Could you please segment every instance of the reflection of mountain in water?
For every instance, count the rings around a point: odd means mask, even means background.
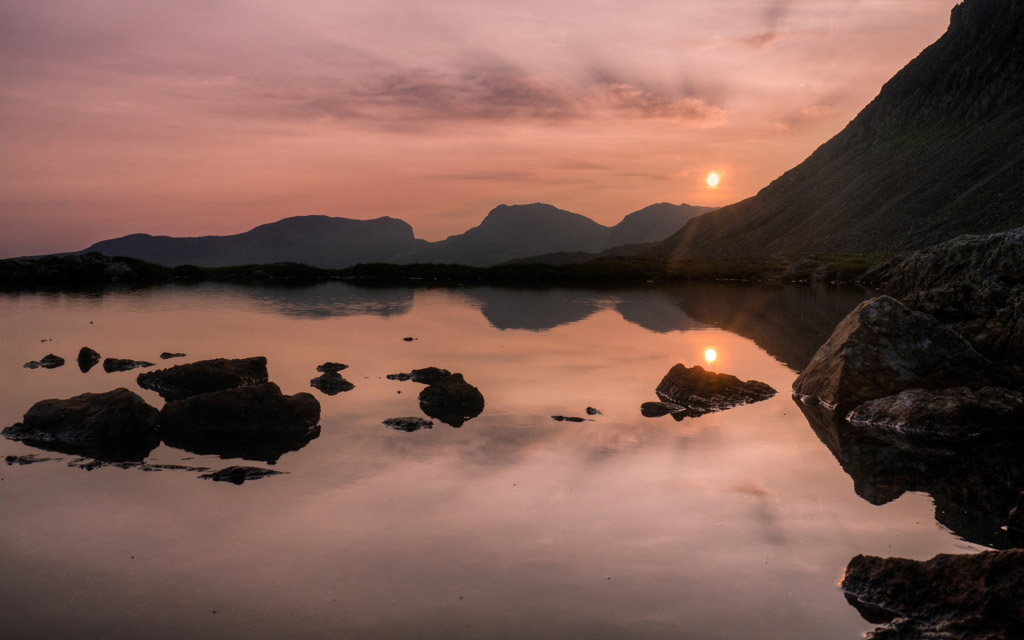
[[[608,306],[612,297],[606,293],[575,289],[554,288],[534,289],[514,289],[491,287],[467,289],[464,293],[479,306],[481,312],[491,325],[500,330],[519,329],[541,331],[582,320],[599,310]]]
[[[307,317],[329,317],[365,315],[390,316],[405,314],[412,308],[414,288],[384,288],[357,286],[339,281],[315,285],[294,287],[259,286],[249,287],[243,291],[246,296],[271,306],[277,311],[285,315]]]
[[[965,540],[994,548],[1007,548],[1012,546],[1003,527],[1024,485],[1024,445],[992,444],[946,450],[931,449],[904,442],[885,441],[874,437],[836,417],[832,412],[820,406],[808,407],[796,402],[817,435],[839,462],[843,469],[853,480],[856,494],[874,505],[886,504],[909,491],[921,491],[931,495],[935,504],[937,521]]]

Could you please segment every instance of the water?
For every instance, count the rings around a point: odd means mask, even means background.
[[[87,294],[19,294],[0,297],[0,426],[12,425],[36,400],[128,387],[159,408],[163,400],[135,385],[136,372],[81,374],[73,359],[86,344],[104,355],[172,364],[215,357],[267,356],[270,379],[288,393],[310,391],[322,402],[321,436],[272,466],[284,474],[237,486],[200,479],[195,471],[103,467],[89,471],[68,465],[75,457],[0,439],[0,455],[39,454],[57,459],[24,466],[0,465],[0,634],[13,638],[454,638],[857,638],[871,628],[845,600],[837,585],[850,558],[859,553],[917,558],[979,550],[999,535],[965,511],[965,500],[945,495],[921,478],[904,486],[862,461],[846,436],[811,426],[788,392],[797,371],[865,292],[788,287],[698,285],[638,290],[370,289],[334,283],[302,289],[208,285]],[[772,400],[694,419],[642,418],[638,408],[677,361],[763,381],[781,391]],[[457,429],[441,424],[408,434],[381,426],[384,418],[421,415],[416,398],[422,385],[385,379],[387,374],[433,365],[460,372],[487,398],[484,413]],[[343,361],[355,390],[328,397],[308,385],[322,361]],[[220,468],[244,461],[197,455],[160,445],[146,462]],[[56,370],[27,370],[21,364],[53,352],[69,362]],[[589,405],[604,412],[583,423],[555,422],[552,414],[582,416]],[[187,352],[184,360],[159,361],[162,351]],[[704,361],[708,347],[718,352],[714,363]]]

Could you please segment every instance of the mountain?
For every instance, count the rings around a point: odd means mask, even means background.
[[[326,268],[341,268],[362,262],[395,261],[400,256],[419,250],[429,243],[414,237],[412,227],[402,220],[386,217],[369,220],[360,220],[315,215],[288,218],[256,227],[248,232],[229,236],[177,237],[136,234],[99,242],[87,248],[85,252],[96,251],[107,255],[132,257],[167,266],[187,264],[208,267],[228,266],[244,264],[263,264],[290,261]]]
[[[661,257],[761,255],[793,256],[817,253],[895,253],[936,244],[961,234],[1003,231],[1024,225],[1024,0],[967,0],[953,8],[949,30],[885,84],[876,98],[840,133],[816,150],[809,158],[748,199],[697,218],[648,254]]]
[[[257,227],[247,232],[228,236],[176,237],[135,234],[96,243],[81,252],[98,252],[112,256],[127,256],[166,266],[189,264],[206,267],[283,262],[298,262],[322,268],[342,268],[360,263],[377,262],[405,263],[428,262],[488,266],[512,259],[561,252],[573,252],[589,257],[612,246],[629,242],[652,242],[664,239],[691,218],[710,208],[660,203],[630,214],[614,227],[605,227],[583,216],[545,204],[501,205],[491,211],[478,226],[442,241],[433,243],[414,238],[412,227],[402,220],[386,217],[367,221],[318,215],[293,217]]]

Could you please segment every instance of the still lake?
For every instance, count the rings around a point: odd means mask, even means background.
[[[639,289],[367,288],[332,282],[300,289],[211,284],[80,294],[0,294],[0,427],[14,424],[38,400],[127,387],[161,408],[161,397],[136,385],[137,371],[81,373],[74,360],[83,345],[106,356],[147,360],[163,366],[217,357],[267,356],[270,377],[286,394],[309,391],[322,403],[321,434],[302,449],[284,454],[271,468],[286,473],[237,485],[200,479],[198,471],[74,466],[75,457],[0,439],[0,455],[53,458],[33,465],[0,465],[0,635],[11,638],[538,638],[853,639],[873,628],[848,604],[837,585],[849,560],[858,553],[919,559],[984,549],[985,533],[965,538],[937,521],[934,498],[920,490],[869,500],[837,459],[840,445],[815,431],[789,393],[792,381],[840,319],[870,293],[856,289],[698,284]],[[669,368],[680,362],[766,382],[780,392],[771,400],[693,419],[644,418],[639,411]],[[486,397],[484,412],[457,429],[442,423],[411,433],[383,427],[384,418],[421,415],[416,397],[422,386],[385,377],[428,365],[459,372]],[[232,464],[269,465],[197,454],[159,445],[145,462],[219,469]],[[354,389],[331,397],[309,387],[318,363],[342,361]],[[53,370],[22,368],[50,352],[66,358],[67,365]],[[159,360],[162,351],[186,352],[186,359]],[[579,423],[553,421],[551,415],[588,417]]]

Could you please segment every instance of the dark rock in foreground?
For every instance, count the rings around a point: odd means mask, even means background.
[[[316,369],[318,372],[325,373],[336,373],[348,368],[347,364],[338,363],[334,362],[326,362],[322,364],[317,366]]]
[[[259,479],[271,476],[283,474],[275,470],[244,466],[230,466],[215,472],[201,475],[200,477],[204,479],[208,479],[219,482],[229,482],[237,485],[241,485],[246,481]]]
[[[870,622],[884,625],[869,635],[876,640],[1015,640],[1024,637],[1024,550],[1008,550],[965,555],[939,555],[925,562],[896,558],[886,558],[858,555],[850,561],[841,585],[850,603]]]
[[[966,440],[982,437],[1024,436],[1024,393],[996,387],[985,387],[975,392],[965,387],[934,391],[911,389],[895,395],[866,402],[849,413],[847,419],[854,425],[876,429],[894,430],[908,436],[926,437],[938,440]]]
[[[412,432],[424,428],[428,429],[433,427],[432,421],[417,417],[400,417],[396,418],[390,418],[383,421],[384,425],[390,428],[407,432]]]
[[[106,358],[103,362],[103,368],[106,373],[126,371],[138,368],[144,368],[153,366],[153,363],[128,359],[112,358]]]
[[[186,357],[186,353],[172,352],[162,352],[159,357],[164,360],[178,358]]]
[[[912,311],[892,297],[882,296],[863,302],[838,325],[826,343],[820,347],[808,366],[795,381],[793,387],[795,393],[816,398],[842,415],[865,401],[893,395],[911,388],[936,389],[965,386],[974,390],[991,384],[991,365],[961,337],[926,314]]]
[[[468,420],[476,417],[483,411],[485,404],[484,397],[478,389],[465,381],[461,373],[454,373],[436,380],[423,389],[419,395],[419,402],[421,410],[427,415],[453,427],[459,427]]]
[[[324,393],[331,396],[354,389],[355,385],[347,380],[338,373],[333,371],[329,371],[311,380],[310,385]]]
[[[266,383],[261,385],[242,387],[202,394],[168,402],[160,412],[160,434],[168,445],[199,454],[215,454],[225,458],[236,457],[273,463],[286,452],[300,449],[319,435],[320,404],[310,393],[300,393],[290,396],[283,395],[275,383]]]
[[[62,358],[53,354],[48,354],[38,361],[34,361],[28,362],[23,365],[24,368],[34,369],[38,368],[53,369],[65,365],[65,360]]]
[[[690,417],[696,417],[712,412],[725,410],[740,405],[761,401],[774,396],[777,392],[767,384],[757,381],[742,381],[733,375],[710,372],[699,366],[688,368],[682,364],[676,364],[665,376],[655,390],[661,401],[681,406],[682,410],[672,413]]]
[[[78,353],[77,360],[78,365],[82,373],[86,373],[102,360],[100,354],[94,350],[86,346],[83,346]]]
[[[51,399],[38,402],[29,409],[22,422],[5,428],[2,433],[5,437],[45,449],[78,455],[86,455],[103,459],[141,460],[158,445],[160,439],[156,434],[158,411],[133,392],[123,388],[103,393],[87,393],[67,399]]]
[[[179,365],[168,368],[140,374],[136,380],[142,388],[155,391],[167,400],[179,400],[200,394],[265,383],[268,379],[266,357],[251,357],[242,359],[230,359],[220,358]]]

